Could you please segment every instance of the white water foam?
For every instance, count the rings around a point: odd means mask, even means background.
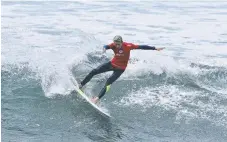
[[[203,92],[183,89],[178,86],[171,86],[165,85],[167,86],[163,86],[151,88],[143,88],[137,91],[133,92],[126,96],[121,99],[120,102],[114,102],[117,104],[121,106],[126,106],[131,107],[136,105],[144,108],[144,111],[151,109],[152,109],[153,106],[159,106],[164,108],[167,110],[173,110],[177,112],[176,118],[176,122],[183,120],[190,121],[191,119],[200,118],[208,120],[217,125],[227,126],[227,109],[224,105],[218,104],[216,103],[220,101],[224,98],[221,98],[216,96],[212,96],[209,94]],[[200,98],[204,98],[206,100],[204,100]],[[219,117],[214,117],[214,116],[218,116]]]
[[[65,95],[70,92],[67,90],[72,90],[74,86],[69,79],[72,78],[72,67],[75,66],[81,62],[81,60],[86,60],[86,52],[93,51],[95,47],[94,44],[97,44],[96,39],[79,30],[75,30],[72,32],[68,30],[51,30],[43,29],[42,31],[48,34],[41,34],[34,29],[27,32],[22,27],[20,31],[16,30],[1,30],[5,38],[5,42],[3,42],[2,63],[6,68],[11,66],[7,65],[13,65],[22,68],[27,67],[31,72],[35,72],[36,74],[35,78],[42,81],[40,82],[46,97],[51,97],[56,94],[60,94]],[[67,32],[64,34],[56,36],[47,33],[57,32],[62,33]],[[57,43],[56,40],[60,40],[61,41]],[[15,38],[17,35],[20,39]],[[70,41],[66,44],[63,44],[68,41],[66,40]],[[82,54],[78,54],[79,51]]]
[[[154,51],[132,51],[131,58],[139,61],[129,64],[128,68],[123,77],[127,78],[139,76],[148,72],[152,72],[155,74],[161,74],[165,72],[170,76],[186,72],[195,76],[201,73],[200,69],[190,67],[190,63],[197,63],[212,66],[227,67],[226,58],[223,58],[227,53],[225,46],[226,40],[226,36],[225,15],[221,14],[226,12],[225,8],[220,9],[220,11],[211,10],[206,8],[209,4],[194,2],[189,4],[163,3],[148,3],[144,4],[136,3],[137,5],[127,9],[127,4],[123,2],[113,3],[80,1],[83,3],[66,3],[64,8],[60,3],[25,5],[27,4],[4,5],[2,8],[4,19],[2,27],[3,46],[2,55],[2,61],[3,65],[10,64],[20,65],[26,63],[28,64],[32,71],[38,72],[41,79],[44,92],[47,96],[51,96],[48,92],[61,93],[71,86],[69,81],[70,75],[69,67],[77,65],[82,60],[87,59],[85,54],[97,50],[101,50],[102,44],[108,44],[116,34],[121,34],[124,40],[129,42],[159,46],[167,46],[165,50],[160,52]],[[106,56],[111,57],[113,52],[108,52]],[[168,11],[162,11],[161,7],[165,7]],[[119,10],[115,11],[115,6],[119,6]],[[222,5],[217,3],[212,3],[216,6]],[[62,10],[70,10],[67,14]],[[48,5],[48,11],[44,8]],[[34,19],[34,11],[37,15]],[[210,18],[205,17],[208,13]]]

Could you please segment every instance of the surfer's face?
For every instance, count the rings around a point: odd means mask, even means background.
[[[121,48],[122,47],[122,43],[120,42],[114,42],[114,43],[117,48]]]

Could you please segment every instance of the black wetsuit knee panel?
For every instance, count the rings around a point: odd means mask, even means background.
[[[94,69],[89,73],[93,75],[97,74],[98,70],[96,69]]]

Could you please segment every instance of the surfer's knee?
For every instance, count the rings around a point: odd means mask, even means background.
[[[98,71],[97,69],[93,69],[90,73],[92,75],[96,75]]]

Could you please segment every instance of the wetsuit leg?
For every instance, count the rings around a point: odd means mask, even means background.
[[[101,99],[99,98],[103,97],[106,92],[109,91],[110,87],[111,84],[119,78],[124,71],[125,70],[114,70],[113,74],[109,77],[104,87],[99,94],[98,98]]]
[[[106,62],[108,63],[105,63],[94,69],[89,73],[81,83],[81,86],[83,86],[92,79],[93,76],[101,73],[113,70],[113,68],[111,64],[111,62]]]

